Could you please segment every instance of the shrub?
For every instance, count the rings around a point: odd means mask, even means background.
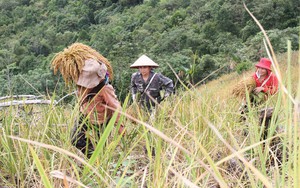
[[[253,67],[252,63],[248,61],[244,61],[242,62],[238,64],[237,63],[236,70],[238,74],[244,73],[243,72],[248,70]]]

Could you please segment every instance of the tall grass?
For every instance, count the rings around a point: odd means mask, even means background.
[[[10,107],[1,111],[1,127],[0,148],[1,152],[0,185],[10,187],[139,187],[143,186],[152,187],[283,187],[296,187],[299,183],[299,111],[298,106],[281,90],[262,107],[274,107],[274,116],[279,117],[271,121],[266,139],[262,139],[263,127],[259,125],[257,109],[251,109],[246,121],[239,121],[240,116],[238,112],[239,100],[231,97],[230,88],[239,80],[241,76],[234,74],[224,76],[203,86],[187,91],[182,91],[164,101],[159,108],[154,119],[148,119],[140,115],[140,120],[125,116],[123,122],[127,128],[125,137],[119,135],[111,122],[98,142],[97,149],[89,160],[70,144],[70,131],[78,114],[76,104],[72,106],[34,106],[34,111],[19,107]],[[295,100],[299,98],[300,85],[293,80],[299,80],[299,52],[290,52],[282,54],[279,59],[283,82],[289,93]],[[156,155],[152,156],[152,147]]]
[[[38,106],[12,107],[1,110],[0,139],[0,186],[13,187],[148,187],[299,187],[300,165],[299,129],[300,123],[300,86],[299,73],[300,61],[299,52],[292,52],[289,41],[287,53],[274,58],[274,54],[270,55],[278,62],[277,69],[281,78],[281,84],[279,92],[259,108],[274,107],[273,117],[267,131],[267,136],[263,138],[265,128],[259,124],[258,108],[251,108],[245,121],[240,121],[240,115],[238,111],[240,100],[232,97],[230,92],[234,86],[244,75],[230,74],[196,88],[181,91],[162,102],[157,110],[155,118],[150,118],[137,112],[135,118],[126,114],[128,97],[124,104],[123,123],[126,127],[126,133],[123,137],[116,132],[117,128],[113,125],[116,117],[112,118],[99,139],[94,141],[97,145],[94,153],[90,159],[86,158],[83,154],[70,144],[70,132],[78,115],[78,104],[74,103],[67,106],[62,105]],[[156,151],[154,156],[151,151]]]

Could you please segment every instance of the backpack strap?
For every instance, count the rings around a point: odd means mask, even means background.
[[[261,87],[263,87],[271,77],[272,73],[270,73],[269,77],[262,83]]]
[[[145,93],[148,89],[153,80],[157,73],[155,73],[152,77],[145,89],[143,93]]]

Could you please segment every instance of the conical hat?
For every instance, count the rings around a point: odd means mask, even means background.
[[[145,55],[143,55],[137,59],[130,67],[131,68],[137,68],[143,66],[157,67],[160,66],[148,57]]]

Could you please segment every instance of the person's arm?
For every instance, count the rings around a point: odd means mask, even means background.
[[[170,95],[174,92],[174,86],[173,81],[169,78],[160,74],[160,80],[162,84],[162,85],[165,90],[164,98],[168,97]]]
[[[131,83],[130,87],[131,87],[132,100],[135,101],[136,97],[137,89],[137,87],[135,83],[135,78],[137,73],[133,73],[131,77]]]
[[[267,83],[263,86],[256,87],[254,90],[255,93],[264,92],[264,93],[272,95],[276,93],[278,89],[278,80],[276,76],[275,75],[271,75],[271,77]]]
[[[268,88],[267,87],[259,86],[255,88],[254,87],[254,91],[253,89],[254,93],[259,94],[257,93],[262,92],[266,93]]]
[[[276,76],[276,75],[273,74],[271,78],[269,79],[271,79],[271,83],[270,84],[268,87],[266,92],[267,92],[272,95],[276,93],[278,90],[278,80]]]
[[[102,95],[107,105],[108,106],[113,109],[114,113],[116,111],[121,111],[122,109],[121,105],[118,99],[112,86],[110,85],[106,85],[101,92],[102,92]],[[119,129],[118,131],[120,134],[123,133],[124,127],[124,126],[125,125],[121,124]],[[116,124],[119,120],[121,115],[119,112],[116,120]]]

